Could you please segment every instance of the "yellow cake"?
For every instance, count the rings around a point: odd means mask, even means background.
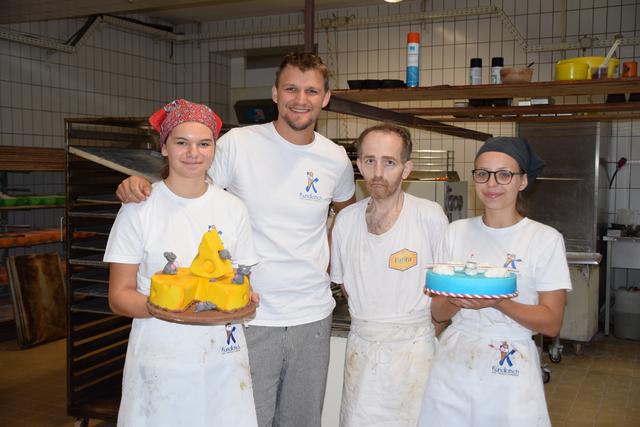
[[[164,309],[177,312],[184,311],[194,302],[209,302],[215,304],[218,310],[225,311],[232,311],[246,306],[249,302],[250,285],[247,276],[243,276],[243,283],[237,284],[233,282],[235,272],[229,259],[221,259],[219,252],[225,249],[215,227],[204,235],[198,249],[198,253],[189,268],[178,268],[176,274],[157,273],[152,276],[149,301],[153,304]]]

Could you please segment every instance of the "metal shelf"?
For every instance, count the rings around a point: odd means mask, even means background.
[[[98,254],[77,258],[69,258],[67,262],[71,265],[87,266],[94,267],[99,267],[108,268],[109,264],[103,261],[103,254]]]
[[[113,314],[109,307],[108,301],[104,298],[92,298],[94,299],[89,299],[73,304],[70,308],[71,312],[80,312],[102,314]]]
[[[379,89],[345,90],[332,90],[332,95],[341,99],[359,102],[414,101],[436,100],[489,99],[506,98],[574,96],[585,95],[597,95],[619,93],[640,92],[640,78],[588,80],[574,81],[558,81],[506,84],[468,85],[458,86],[444,85],[428,87]]]
[[[75,289],[74,294],[81,296],[89,296],[107,298],[108,296],[108,284],[95,283],[91,285]]]
[[[69,279],[75,281],[91,283],[95,283],[108,284],[108,272],[101,270],[85,270],[77,272],[70,275]]]

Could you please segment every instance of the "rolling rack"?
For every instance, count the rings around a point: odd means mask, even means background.
[[[154,149],[156,144],[149,127],[143,119],[104,118],[100,119],[65,119],[66,149],[66,211],[65,215],[66,235],[68,305],[67,342],[67,410],[69,415],[76,418],[75,426],[87,426],[90,418],[116,420],[121,391],[122,375],[131,323],[131,319],[113,314],[108,306],[108,265],[102,261],[110,229],[120,207],[114,193],[118,184],[130,174],[150,175],[139,170],[146,165],[150,171],[162,163]],[[73,238],[81,234],[83,239]]]

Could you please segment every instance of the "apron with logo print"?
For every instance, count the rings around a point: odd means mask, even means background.
[[[118,426],[217,426],[257,426],[246,344],[242,325],[201,326],[177,324],[152,318],[146,319],[134,319],[129,340],[124,372],[122,396],[118,418]]]
[[[467,331],[451,326],[441,336],[424,397],[419,426],[444,427],[448,426],[501,427],[521,426],[534,427],[551,426],[545,401],[538,350],[530,335],[508,333],[486,334],[476,331]]]
[[[414,427],[420,411],[420,404],[434,352],[434,332],[429,319],[422,317],[408,324],[375,322],[352,319],[351,328],[348,339],[345,362],[345,371],[340,418],[340,427],[378,426],[399,427]]]

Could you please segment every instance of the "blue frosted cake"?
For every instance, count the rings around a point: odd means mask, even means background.
[[[505,268],[493,267],[478,267],[475,262],[467,262],[464,267],[457,267],[447,264],[438,264],[426,273],[426,290],[431,294],[462,298],[511,298],[517,296],[517,284],[516,275]]]

